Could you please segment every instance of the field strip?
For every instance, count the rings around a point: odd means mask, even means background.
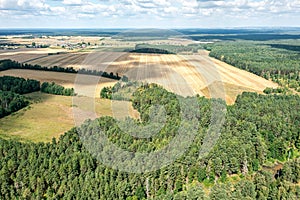
[[[107,59],[110,55],[109,53],[103,52],[92,52],[87,54],[81,64],[83,67],[91,70],[104,71],[105,71],[107,66],[110,66],[105,62],[107,62],[106,57]],[[108,59],[109,61],[111,60],[109,59]]]
[[[192,57],[188,55],[183,56],[182,54],[181,57],[185,60],[192,66],[193,66],[195,71],[194,73],[202,75],[201,76],[202,81],[201,84],[201,89],[205,88],[206,87],[212,83],[216,81],[222,81],[220,75],[219,77],[217,69],[212,65],[212,62],[203,62],[203,60],[197,60]]]
[[[251,81],[247,76],[241,76],[244,72],[243,70],[239,71],[237,75],[237,68],[232,67],[234,68],[228,67],[227,69],[221,66],[222,63],[217,64],[215,61],[208,57],[203,57],[205,61],[212,63],[216,67],[222,78],[222,79],[224,82],[233,83],[237,85],[243,86],[247,85],[248,88],[257,88],[252,84],[254,83],[252,79]],[[254,77],[257,78],[259,77]]]
[[[217,59],[212,59],[218,66],[220,70],[225,70],[225,69],[229,71],[231,75],[232,76],[236,79],[240,79],[239,78],[238,74],[242,75],[248,86],[248,87],[250,86],[254,88],[252,89],[258,88],[261,90],[265,89],[267,87],[277,87],[279,86],[275,83],[271,81],[265,79],[252,73],[236,68],[221,61],[215,60]],[[245,86],[245,84],[242,85]]]
[[[144,61],[142,64],[141,60],[142,62],[143,60],[145,56],[146,55],[141,54],[143,55],[139,56],[138,66],[135,71],[136,71],[136,77],[134,79],[139,81],[143,81],[146,77],[144,77],[143,70],[143,69],[145,66]]]
[[[24,54],[18,53],[20,54],[6,55],[0,55],[0,59],[9,59],[23,63],[24,62],[29,59],[33,59],[42,57],[47,56],[49,55],[45,54]]]
[[[34,64],[33,65],[37,64],[43,66],[49,67],[58,66],[62,66],[64,61],[65,63],[67,59],[68,60],[76,57],[78,55],[76,54],[59,54],[57,55],[49,55],[46,57],[39,59],[37,59],[31,62],[27,62],[30,64]]]
[[[124,53],[108,52],[93,52],[88,55],[82,63],[82,65],[86,68],[99,71],[105,71],[109,73],[111,72],[121,74],[115,70],[113,66],[112,68],[113,63],[121,57],[122,57]]]
[[[34,58],[27,60],[23,61],[23,63],[29,62],[43,58],[47,57],[50,55],[45,55],[43,56],[39,56],[41,57]]]

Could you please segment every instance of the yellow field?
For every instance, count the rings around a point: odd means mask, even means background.
[[[0,119],[0,137],[9,138],[17,138],[21,140],[28,140],[36,142],[49,142],[54,137],[58,138],[59,136],[77,125],[75,122],[73,109],[77,109],[76,105],[72,106],[72,97],[61,96],[45,94],[38,92],[25,95],[34,101],[30,106],[6,117]],[[97,114],[97,117],[106,116],[113,116],[112,105],[110,100],[95,98],[97,99],[93,99],[95,105],[94,110]],[[123,106],[127,106],[132,117],[139,117],[137,111],[133,110],[130,103],[125,102],[121,102]],[[88,97],[80,97],[84,103]],[[87,119],[80,119],[83,121]]]
[[[208,97],[221,98],[225,99],[228,104],[233,104],[238,94],[240,94],[244,91],[249,91],[262,93],[266,87],[277,87],[277,84],[248,72],[239,69],[220,61],[210,58],[206,52],[194,55],[168,55],[146,54],[128,54],[124,55],[110,65],[106,70],[122,75],[126,75],[132,80],[137,80],[156,83],[171,91],[183,96],[191,96],[198,94]]]
[[[102,71],[117,73],[121,76],[124,75],[128,76],[130,80],[136,80],[156,83],[171,91],[183,96],[192,96],[196,94],[208,97],[221,98],[225,99],[228,104],[233,104],[238,94],[240,94],[244,91],[250,91],[262,93],[266,87],[277,87],[277,84],[248,72],[239,69],[218,60],[209,57],[207,50],[193,55],[171,55],[143,54],[108,52],[76,53],[71,53],[47,56],[35,59],[28,63],[37,64],[44,66],[60,66],[64,67],[85,68]],[[62,74],[54,72],[27,71],[9,70],[10,71],[0,73],[14,76],[20,76],[26,78],[31,78],[43,81],[53,81],[66,87],[74,87],[75,74]],[[102,77],[96,92],[98,98],[100,90],[103,86],[113,85],[116,82]]]

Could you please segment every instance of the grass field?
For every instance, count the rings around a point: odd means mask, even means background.
[[[61,96],[45,94],[38,92],[25,95],[34,103],[29,106],[15,113],[0,119],[0,137],[5,138],[16,138],[22,141],[49,142],[53,137],[58,138],[62,134],[69,130],[76,125],[72,108],[77,109],[75,104],[73,107],[72,97]],[[112,107],[112,102],[109,100],[94,98],[95,110],[97,117],[104,116],[114,116],[119,113],[117,112],[113,114]],[[139,117],[137,111],[133,110],[129,102],[119,102],[124,106],[129,108],[131,117]],[[86,101],[88,97],[81,97],[83,102]],[[80,119],[83,121],[87,119]]]

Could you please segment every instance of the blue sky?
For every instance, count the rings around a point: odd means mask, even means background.
[[[53,0],[0,0],[0,28],[205,28],[228,27],[252,27],[265,26],[274,27],[291,26],[296,27],[300,26],[300,0],[154,0]]]

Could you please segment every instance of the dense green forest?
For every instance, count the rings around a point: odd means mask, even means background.
[[[2,76],[4,77],[0,77],[0,90],[4,91],[8,91],[20,94],[24,94],[33,92],[41,90],[40,89],[40,82],[35,80],[29,79],[27,79],[27,80],[23,78],[7,76]]]
[[[147,172],[140,174],[122,172],[105,166],[86,150],[96,148],[112,158],[122,159],[122,154],[114,154],[104,147],[96,144],[101,129],[109,140],[122,148],[135,152],[150,152],[162,148],[177,134],[179,125],[181,120],[180,113],[179,97],[154,84],[143,84],[131,97],[132,104],[141,114],[141,120],[138,124],[147,124],[152,105],[163,105],[167,116],[165,124],[159,133],[150,138],[140,139],[131,136],[120,129],[116,120],[110,117],[104,117],[91,121],[86,121],[81,127],[70,130],[57,141],[53,139],[52,143],[22,143],[12,140],[0,140],[0,199],[125,199],[129,200],[138,199],[211,199],[215,200],[240,199],[300,199],[300,161],[299,157],[300,139],[300,97],[295,95],[261,95],[254,93],[244,93],[237,98],[236,104],[227,107],[226,120],[220,132],[222,133],[217,143],[209,154],[205,157],[199,157],[199,151],[210,124],[212,106],[215,100],[211,100],[200,97],[190,97],[185,100],[189,101],[193,99],[197,101],[199,128],[192,144],[186,152],[172,164],[153,172]],[[95,141],[94,146],[88,146],[82,143],[83,139]]]
[[[114,72],[107,73],[107,72],[92,70],[84,69],[84,68],[77,70],[76,71],[73,67],[69,67],[65,68],[56,66],[50,67],[45,67],[38,65],[33,65],[26,63],[20,63],[16,61],[12,61],[12,60],[7,59],[5,60],[0,60],[0,71],[2,71],[10,69],[28,69],[32,70],[51,71],[57,72],[72,73],[77,73],[91,75],[99,76],[112,79],[119,80],[122,78],[117,74],[112,73]]]
[[[65,88],[62,86],[58,85],[53,82],[51,83],[45,82],[41,84],[41,92],[52,94],[59,95],[70,96],[74,96],[75,94],[74,89],[72,88]]]
[[[173,54],[173,53],[163,49],[155,48],[141,48],[133,50],[132,50],[129,52],[134,53],[141,53],[156,54]]]
[[[299,47],[300,45],[299,40],[288,40],[286,41],[275,41],[253,42],[242,41],[226,42],[218,42],[214,44],[206,45],[206,49],[210,50],[210,56],[214,57],[234,66],[248,71],[263,77],[267,79],[271,79],[281,85],[300,91],[300,56]]]

